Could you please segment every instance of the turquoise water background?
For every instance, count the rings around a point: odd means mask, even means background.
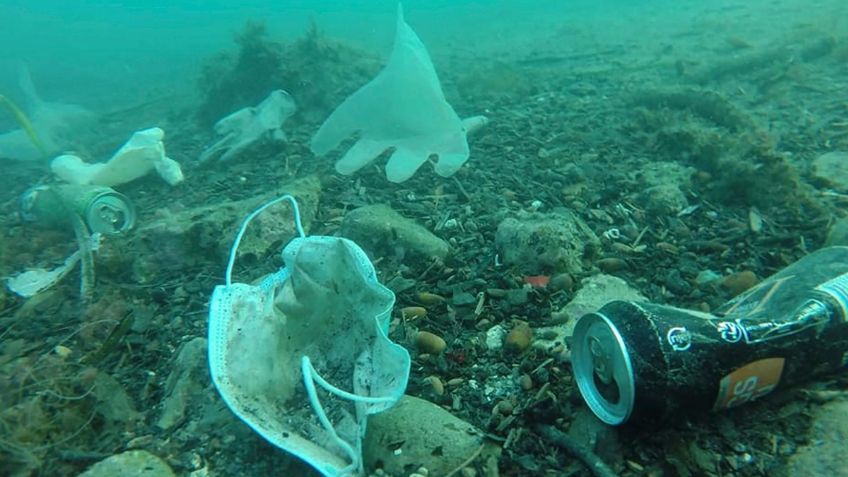
[[[22,63],[28,65],[42,93],[76,101],[110,102],[145,84],[165,84],[185,79],[190,81],[202,60],[232,45],[232,35],[248,20],[263,20],[275,39],[293,39],[303,34],[312,18],[330,36],[350,41],[381,54],[388,52],[394,30],[396,2],[375,0],[334,1],[326,0],[228,0],[122,1],[1,0],[0,5],[0,44],[4,48],[0,60],[0,91],[14,98],[17,94],[17,71]],[[404,2],[407,18],[431,50],[438,51],[445,48],[483,48],[519,38],[539,36],[563,21],[590,22],[629,14],[635,9],[655,17],[654,9],[663,4],[676,11],[682,2],[667,2],[503,0],[473,1],[418,0]]]
[[[378,0],[230,0],[122,1],[0,0],[0,93],[20,100],[17,77],[22,64],[30,69],[40,92],[49,99],[79,103],[95,109],[107,109],[133,103],[141,92],[163,88],[170,91],[194,88],[201,62],[220,51],[233,48],[233,35],[249,20],[264,21],[273,40],[288,40],[303,35],[312,19],[330,37],[345,40],[383,57],[389,52],[397,2]],[[560,0],[411,0],[404,2],[407,19],[431,51],[438,69],[441,54],[461,52],[480,56],[537,47],[542,43],[575,54],[615,43],[625,48],[674,44],[691,29],[716,29],[716,44],[731,35],[762,44],[786,32],[787,20],[816,22],[835,30],[844,30],[847,16],[833,13],[848,9],[843,0],[715,0],[642,0],[572,1]],[[569,30],[579,29],[583,41],[589,33],[597,42],[571,42]],[[0,132],[10,126],[8,117],[0,117]]]

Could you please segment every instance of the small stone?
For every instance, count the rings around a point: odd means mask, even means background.
[[[522,287],[523,288],[512,289],[507,292],[506,299],[509,304],[514,306],[518,306],[526,304],[529,300],[530,290]]]
[[[748,213],[749,223],[749,228],[753,233],[757,234],[762,232],[763,226],[763,219],[761,215],[755,208],[751,208]]]
[[[717,281],[722,278],[719,274],[711,270],[703,270],[698,273],[695,279],[695,283],[700,287],[704,286]]]
[[[663,283],[669,291],[677,295],[685,296],[692,292],[692,285],[682,276],[681,271],[677,268],[672,268],[667,271],[663,280]]]
[[[437,355],[446,349],[446,343],[444,339],[437,335],[426,331],[420,331],[416,334],[415,343],[419,350],[426,353]]]
[[[175,475],[167,463],[158,457],[144,450],[132,450],[120,454],[114,455],[93,465],[86,471],[79,475],[79,477],[102,477],[123,476],[146,477],[172,477]]]
[[[713,175],[706,171],[697,171],[693,176],[693,181],[704,183],[708,183],[713,181]]]
[[[409,306],[401,309],[401,316],[405,319],[415,319],[424,317],[427,315],[427,311],[424,307],[416,306]]]
[[[623,254],[630,254],[635,252],[635,249],[629,245],[619,242],[613,242],[611,245],[612,251]]]
[[[474,294],[467,292],[457,292],[452,295],[451,304],[455,306],[463,306],[472,305],[477,303],[477,298]]]
[[[747,271],[738,272],[728,276],[722,280],[722,286],[735,296],[753,287],[758,281],[756,275],[751,271],[745,270]]]
[[[66,359],[71,356],[72,352],[73,351],[69,348],[65,346],[61,345],[58,345],[54,347],[54,352],[62,359]]]
[[[417,294],[417,298],[418,302],[425,306],[429,306],[438,305],[443,303],[447,300],[442,296],[434,293],[426,292],[421,292]]]
[[[503,289],[494,288],[490,288],[486,290],[486,294],[491,297],[496,298],[503,298],[507,296],[509,290]]]
[[[614,256],[609,258],[604,258],[596,261],[596,264],[601,271],[608,273],[618,271],[627,268],[627,263],[623,260]]]
[[[526,374],[522,374],[519,378],[519,384],[523,390],[528,391],[532,389],[534,385],[532,378],[527,374],[525,373]]]
[[[815,178],[826,185],[839,191],[848,191],[848,172],[845,165],[848,160],[848,152],[844,151],[833,151],[822,154],[812,161],[812,173]]]
[[[430,376],[424,379],[431,387],[434,394],[438,396],[443,396],[445,392],[445,388],[443,382],[439,377],[435,376]]]
[[[848,245],[848,216],[837,220],[832,224],[828,232],[825,246],[843,246]]]
[[[659,242],[655,244],[656,248],[666,253],[675,254],[679,253],[679,249],[676,245],[666,242]]]
[[[573,287],[574,283],[573,277],[567,273],[560,273],[552,277],[549,283],[548,288],[554,291],[571,291]]]
[[[494,411],[501,414],[505,416],[509,415],[513,412],[514,408],[514,404],[508,400],[501,401],[495,406]]]
[[[513,327],[506,336],[504,344],[509,351],[518,352],[522,352],[527,349],[530,345],[532,337],[532,328],[524,321],[517,320]]]
[[[462,476],[463,477],[476,477],[477,475],[477,471],[472,467],[463,467],[460,472]]]
[[[493,326],[486,331],[486,336],[485,341],[486,347],[490,350],[497,350],[501,348],[504,343],[504,339],[506,335],[506,331],[502,325],[498,324]]]

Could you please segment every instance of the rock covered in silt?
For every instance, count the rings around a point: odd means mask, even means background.
[[[515,217],[506,218],[498,225],[495,241],[501,261],[508,265],[514,265],[523,272],[530,274],[549,273],[553,271],[575,273],[583,270],[582,260],[588,249],[595,249],[599,247],[599,239],[580,217],[568,210],[563,209],[553,213],[521,213]]]
[[[387,205],[377,204],[358,208],[346,214],[341,227],[341,235],[354,241],[373,256],[403,257],[409,255],[419,258],[436,258],[443,259],[449,254],[449,244],[435,235],[421,225],[410,219],[404,217]]]

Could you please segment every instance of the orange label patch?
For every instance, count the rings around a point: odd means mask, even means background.
[[[752,401],[773,391],[780,381],[784,365],[785,358],[768,358],[752,362],[728,374],[721,380],[717,399],[714,406],[715,410],[726,409]]]

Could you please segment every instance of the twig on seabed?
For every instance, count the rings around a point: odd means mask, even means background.
[[[596,454],[567,435],[551,426],[543,425],[537,425],[536,430],[549,442],[565,450],[578,459],[585,465],[595,477],[618,477]]]

